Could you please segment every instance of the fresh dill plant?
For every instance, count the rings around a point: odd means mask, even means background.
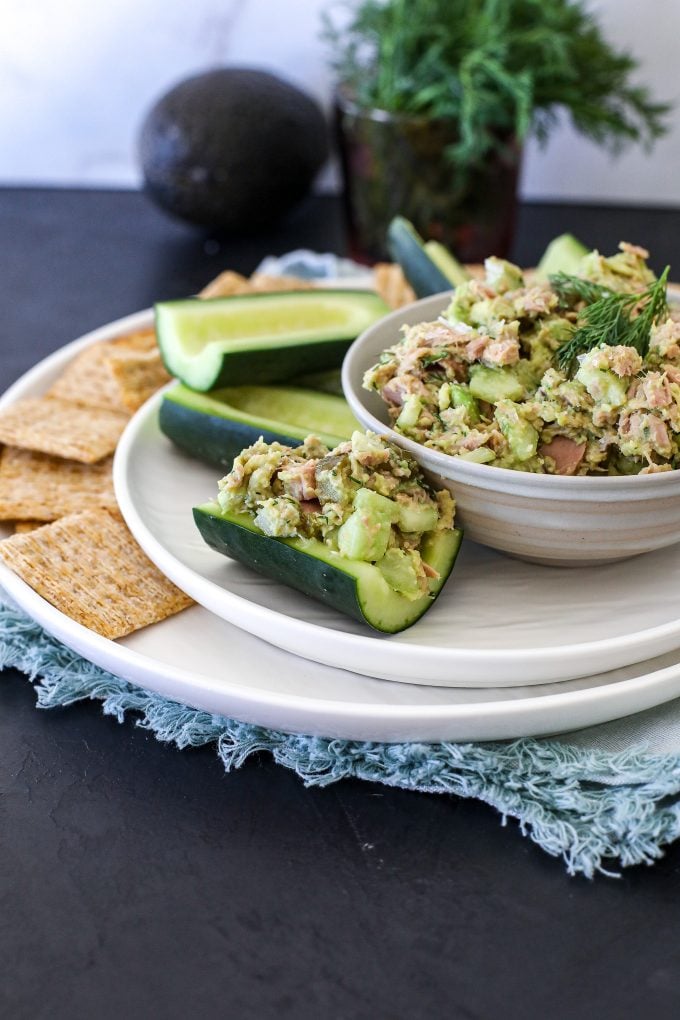
[[[551,277],[551,285],[564,295],[568,292],[577,299],[588,301],[586,293],[596,296],[592,303],[587,303],[579,315],[575,330],[569,340],[562,344],[556,352],[556,360],[560,369],[567,374],[571,374],[577,365],[578,357],[603,344],[610,346],[621,345],[633,347],[643,358],[648,352],[651,327],[668,313],[667,284],[669,269],[668,265],[659,278],[646,289],[635,293],[613,293],[584,281],[561,274]],[[603,293],[596,295],[590,287],[595,287]],[[573,290],[567,291],[569,285]]]
[[[323,32],[339,87],[363,110],[379,109],[395,115],[451,120],[458,124],[458,139],[446,151],[459,176],[469,174],[493,154],[502,153],[532,132],[543,142],[563,111],[567,111],[576,130],[615,152],[631,141],[649,144],[666,131],[665,118],[671,106],[653,100],[647,88],[630,81],[638,62],[629,54],[612,48],[582,0],[332,0],[323,18]]]

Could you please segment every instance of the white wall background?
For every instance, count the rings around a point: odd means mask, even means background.
[[[135,155],[136,132],[150,103],[180,79],[221,63],[256,66],[282,74],[327,105],[332,86],[324,49],[318,38],[319,12],[330,0],[183,0],[114,0],[110,4],[91,0],[0,0],[3,28],[0,38],[0,184],[29,184],[134,187],[140,184]],[[657,97],[677,101],[670,134],[649,155],[635,147],[615,161],[563,125],[543,152],[530,142],[526,155],[522,189],[525,197],[680,205],[680,76],[678,50],[680,35],[680,0],[590,0],[612,42],[635,53],[641,63],[640,80],[650,85]],[[321,182],[326,188],[335,186],[335,175],[329,171]]]

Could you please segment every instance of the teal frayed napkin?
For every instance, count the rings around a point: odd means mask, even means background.
[[[496,808],[504,819],[517,818],[521,831],[551,855],[562,857],[570,874],[616,874],[612,867],[655,862],[666,846],[680,836],[680,754],[658,750],[675,744],[680,728],[680,702],[560,739],[532,739],[484,744],[422,743],[383,744],[284,734],[187,707],[125,682],[70,651],[14,606],[0,603],[0,667],[13,667],[27,674],[35,686],[39,708],[65,707],[83,699],[100,700],[104,712],[122,722],[127,712],[138,713],[137,724],[181,749],[214,743],[227,772],[242,765],[251,754],[268,751],[277,763],[294,770],[307,785],[325,785],[350,777],[415,791],[476,798]],[[655,734],[655,748],[641,744],[647,734]]]

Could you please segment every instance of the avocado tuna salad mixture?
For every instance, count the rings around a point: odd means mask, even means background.
[[[434,491],[426,481],[416,460],[377,434],[355,432],[350,440],[330,450],[312,435],[295,449],[276,442],[267,445],[262,438],[238,455],[229,474],[219,482],[218,502],[224,511],[249,514],[265,536],[316,539],[343,556],[377,564],[390,588],[413,600],[429,593],[428,580],[439,576],[420,555],[423,538],[429,532],[453,529],[455,503],[447,490]]]
[[[420,444],[470,461],[537,473],[579,475],[652,473],[680,467],[680,317],[667,306],[666,271],[658,280],[647,265],[647,251],[623,242],[618,253],[606,259],[595,250],[583,258],[575,275],[556,274],[547,281],[526,281],[519,267],[494,257],[485,260],[485,279],[473,279],[458,286],[449,307],[438,320],[403,328],[403,335],[364,376],[364,387],[381,393],[397,431]]]

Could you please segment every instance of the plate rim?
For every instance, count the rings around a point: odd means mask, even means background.
[[[271,725],[250,717],[250,711],[232,716],[233,709],[213,709],[202,697],[208,680],[210,694],[215,694],[220,702],[231,695],[257,712],[261,708],[290,710],[293,718],[275,726],[283,731],[349,739],[364,739],[395,743],[411,740],[480,740],[517,739],[523,736],[544,736],[588,727],[633,714],[669,701],[680,694],[680,662],[629,678],[582,689],[533,696],[506,698],[480,703],[448,705],[439,703],[420,706],[350,701],[332,703],[332,713],[339,726],[335,732],[327,727],[314,733],[314,720],[328,717],[330,706],[309,695],[286,694],[229,683],[228,678],[215,678],[164,665],[162,673],[158,671],[157,660],[97,634],[66,616],[46,601],[0,562],[0,585],[32,619],[74,651],[110,672],[109,661],[116,660],[123,667],[114,674],[132,683],[173,698],[163,687],[169,682],[189,693],[189,698],[174,697],[189,705],[193,689],[200,695],[193,704],[198,710],[213,711],[259,725]],[[437,732],[438,736],[407,735],[403,732],[391,739],[371,733],[372,723],[428,726]],[[474,722],[480,732],[474,736],[451,736],[446,726]],[[586,713],[588,721],[570,725],[575,718]],[[513,724],[517,717],[524,720],[520,733]],[[633,701],[626,708],[621,705],[622,700]],[[556,725],[556,715],[567,726]],[[162,685],[147,682],[159,678]]]
[[[436,703],[429,705],[410,705],[355,701],[333,702],[333,713],[349,721],[359,714],[364,722],[367,716],[375,719],[388,717],[392,721],[423,721],[435,719],[438,723],[457,720],[503,717],[550,714],[575,703],[591,707],[613,700],[613,694],[651,692],[653,684],[661,685],[680,680],[680,661],[637,676],[574,691],[550,693],[537,697],[528,694],[526,698],[501,698],[489,702],[451,705]],[[71,634],[73,645],[63,642],[80,654],[79,648],[90,647],[96,656],[90,660],[106,669],[97,659],[119,658],[124,669],[119,675],[126,679],[127,667],[140,668],[147,673],[150,664],[158,661],[149,656],[99,635],[68,617],[41,597],[25,582],[0,562],[0,585],[29,616],[60,640],[62,631]],[[283,694],[259,687],[248,687],[248,700],[286,708],[291,707],[307,710],[311,715],[325,715],[329,707],[311,695]],[[164,665],[162,680],[172,680],[189,688],[200,684],[200,690],[205,691],[205,680],[219,695],[225,695],[227,689],[241,700],[245,688],[222,678],[217,679],[175,667]],[[655,700],[642,699],[640,710],[661,703]],[[608,713],[606,719],[619,717]],[[562,732],[554,727],[549,732]]]

